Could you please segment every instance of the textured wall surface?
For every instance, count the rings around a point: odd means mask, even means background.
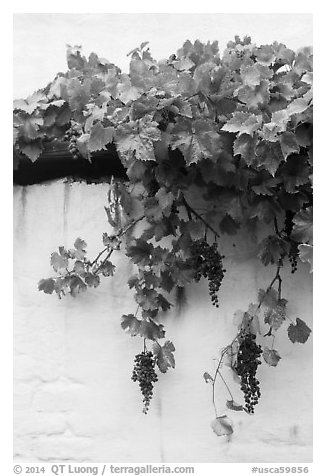
[[[176,349],[176,369],[160,375],[149,414],[145,416],[141,411],[141,396],[137,385],[130,379],[134,356],[142,347],[142,340],[125,335],[120,326],[120,315],[135,311],[132,293],[125,283],[133,268],[121,254],[113,257],[118,269],[114,278],[104,278],[100,287],[86,292],[75,298],[68,296],[61,300],[37,291],[37,281],[53,274],[49,262],[50,253],[62,245],[72,247],[75,238],[80,236],[87,242],[90,257],[100,251],[102,231],[110,232],[103,207],[106,201],[107,185],[70,184],[60,181],[48,184],[14,188],[15,315],[14,320],[15,345],[14,428],[15,438],[14,451],[16,460],[142,462],[309,462],[312,458],[312,337],[305,345],[293,344],[287,339],[286,326],[278,332],[274,345],[283,357],[276,369],[262,364],[259,369],[262,397],[254,416],[225,410],[226,392],[222,385],[217,388],[220,414],[228,412],[234,422],[235,432],[229,440],[216,436],[209,427],[214,414],[211,402],[211,390],[202,377],[204,371],[212,372],[220,350],[231,341],[237,331],[232,322],[234,310],[247,308],[248,303],[255,300],[257,288],[267,286],[273,275],[273,268],[263,268],[255,257],[255,245],[244,236],[222,239],[221,246],[227,257],[226,263],[227,273],[220,292],[221,307],[217,310],[209,304],[206,282],[187,288],[187,305],[180,315],[174,310],[164,320],[168,338],[174,342]],[[312,281],[305,264],[300,266],[295,276],[284,270],[284,295],[289,301],[289,311],[292,318],[300,317],[312,327]],[[241,401],[241,391],[224,370],[237,399]]]

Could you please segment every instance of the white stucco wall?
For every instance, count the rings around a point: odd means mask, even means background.
[[[234,422],[235,431],[229,441],[214,434],[209,426],[214,415],[211,400],[211,390],[202,377],[204,371],[212,372],[220,350],[232,340],[236,331],[232,323],[233,313],[255,299],[257,288],[266,286],[272,278],[273,269],[263,267],[255,257],[255,245],[244,236],[222,238],[221,246],[226,256],[227,273],[220,292],[220,307],[218,311],[210,305],[205,281],[187,288],[188,306],[180,316],[173,310],[164,319],[168,338],[174,342],[176,349],[176,369],[160,375],[148,416],[141,413],[141,396],[137,385],[130,379],[134,355],[142,348],[142,340],[125,335],[120,326],[120,315],[136,310],[132,294],[125,282],[133,270],[127,259],[120,255],[113,257],[118,269],[114,278],[103,279],[101,286],[82,294],[75,299],[69,296],[61,300],[39,292],[36,287],[39,279],[53,274],[49,262],[50,253],[62,244],[70,248],[78,235],[87,241],[90,256],[94,256],[101,247],[102,231],[110,231],[103,208],[106,201],[107,185],[66,184],[59,181],[48,184],[14,188],[14,348],[14,430],[15,436],[14,451],[16,460],[35,461],[185,462],[310,462],[312,458],[312,337],[305,345],[291,344],[286,335],[286,326],[278,332],[274,345],[283,357],[276,369],[261,365],[259,369],[262,397],[254,416],[225,410],[227,395],[223,386],[218,386],[218,400],[221,413],[227,412]],[[302,264],[295,276],[284,270],[284,295],[289,301],[289,310],[292,317],[301,317],[312,328],[312,279],[307,266]],[[241,402],[241,391],[228,376],[236,397]]]

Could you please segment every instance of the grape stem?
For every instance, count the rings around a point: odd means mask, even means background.
[[[282,262],[280,258],[277,268],[276,273],[274,277],[268,287],[267,287],[265,292],[260,300],[258,305],[257,310],[258,311],[262,305],[265,298],[273,286],[276,281],[278,281],[278,299],[281,300],[282,280],[280,273],[280,271],[282,267]]]
[[[125,227],[120,229],[116,236],[118,237],[122,237],[124,235],[133,227],[144,218],[145,218],[145,215],[143,215],[134,220]],[[111,255],[114,250],[114,249],[106,247],[105,247],[90,264],[91,267],[95,265],[99,259],[105,252],[106,251],[108,251],[108,254],[102,263],[106,262]],[[96,273],[99,268],[97,268],[95,272]]]
[[[210,230],[214,235],[215,237],[219,238],[220,236],[212,226],[195,210],[192,208],[186,200],[184,196],[182,196],[182,202],[187,212],[189,220],[191,220],[193,215],[198,219],[204,223],[206,228]]]
[[[224,349],[221,354],[214,376],[212,384],[212,399],[216,417],[218,416],[215,399],[215,386],[218,375],[223,382],[233,402],[234,399],[229,387],[228,386],[220,371],[221,366],[223,362],[223,359],[225,355],[236,341],[238,340],[242,333],[242,331],[240,330],[231,343],[226,347]],[[282,279],[280,275],[280,271],[282,267],[282,262],[280,258],[277,268],[276,273],[274,277],[271,282],[266,289],[258,304],[257,311],[259,310],[266,296],[273,286],[276,281],[278,281],[278,299],[281,300],[281,293]],[[242,326],[244,318],[243,318],[240,327],[242,330]],[[251,322],[254,316],[250,316],[250,320]],[[246,312],[243,316],[248,315]]]
[[[226,388],[227,389],[232,401],[234,401],[234,399],[229,387],[226,382],[223,376],[220,371],[218,373]]]
[[[220,372],[220,370],[223,360],[224,356],[227,352],[228,350],[236,340],[238,338],[239,334],[233,339],[233,340],[231,344],[224,349],[221,354],[221,356],[216,369],[215,372],[212,384],[212,399],[216,417],[218,416],[215,399],[215,386],[217,378],[218,374],[226,387],[229,394],[230,394],[232,401],[234,400],[231,392],[225,380]]]

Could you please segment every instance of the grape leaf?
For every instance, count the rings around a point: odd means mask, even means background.
[[[310,273],[314,272],[313,271],[313,246],[308,244],[301,244],[298,246],[299,252],[299,256],[302,262],[308,262],[310,265]]]
[[[32,117],[22,117],[19,115],[14,115],[14,126],[18,128],[20,134],[25,140],[27,145],[32,141],[40,136],[39,128],[43,126],[44,122],[43,118],[31,116]]]
[[[55,281],[53,278],[50,278],[46,279],[41,279],[38,284],[38,290],[40,291],[44,291],[44,293],[48,294],[52,294],[55,288]]]
[[[108,233],[104,232],[102,235],[102,237],[103,245],[111,249],[115,250],[119,250],[121,245],[121,239],[116,235],[108,235]]]
[[[220,222],[219,225],[220,230],[222,234],[227,233],[225,234],[232,235],[236,235],[240,227],[240,224],[233,219],[229,214],[226,214]]]
[[[135,297],[136,302],[140,305],[143,310],[150,310],[150,311],[158,309],[158,292],[154,289],[149,289],[145,288],[143,289],[138,289],[136,294]]]
[[[73,257],[78,259],[81,260],[85,257],[86,253],[85,248],[87,247],[87,243],[83,240],[81,238],[77,238],[74,243],[74,247],[75,249],[70,250],[71,254]]]
[[[279,259],[284,255],[285,255],[289,252],[290,246],[288,242],[280,237],[276,235],[270,235],[259,244],[259,249],[258,256],[261,260],[264,265],[273,264],[278,263]]]
[[[184,57],[186,58],[182,58],[179,60],[173,61],[173,67],[179,71],[185,71],[190,69],[195,66],[195,64],[190,58]]]
[[[205,230],[205,226],[203,222],[198,220],[188,220],[190,221],[186,222],[185,226],[180,227],[180,231],[184,233],[184,232],[188,232],[192,240],[197,240],[202,238],[204,234]]]
[[[25,100],[23,99],[15,100],[14,103],[14,109],[17,109],[25,112],[30,115],[39,107],[41,103],[45,103],[47,101],[47,97],[41,92],[39,91],[30,96]]]
[[[266,170],[261,170],[256,176],[252,176],[251,188],[255,193],[257,195],[274,196],[276,187],[281,181],[280,177],[273,178]]]
[[[281,326],[282,325],[286,318],[285,306],[279,304],[275,307],[267,309],[264,316],[264,322],[269,325],[274,330],[278,330]]]
[[[257,144],[255,151],[257,157],[259,161],[259,165],[263,165],[272,176],[274,177],[277,170],[279,166],[283,159],[282,151],[279,143],[273,143],[262,141]]]
[[[160,285],[162,289],[170,293],[174,287],[175,284],[170,272],[168,271],[161,271],[160,275],[161,281]]]
[[[310,98],[308,97],[303,97],[301,98],[297,98],[295,99],[287,106],[286,111],[289,117],[295,114],[299,114],[305,111],[309,106],[310,102]]]
[[[167,340],[162,347],[157,342],[153,344],[153,353],[157,360],[157,364],[159,368],[162,373],[166,373],[169,367],[175,368],[175,361],[173,353],[175,350],[173,343]]]
[[[303,243],[309,242],[308,243],[312,244],[313,238],[313,216],[312,207],[302,210],[293,217],[294,227],[292,233],[293,238]]]
[[[185,160],[188,165],[198,163],[201,159],[210,158],[216,154],[216,152],[220,150],[220,136],[215,130],[213,125],[210,121],[202,119],[195,120],[191,120],[187,118],[181,118],[173,129],[170,145],[172,149],[178,149],[183,153]]]
[[[73,271],[81,276],[84,276],[85,272],[85,267],[83,262],[79,260],[76,260],[74,266]]]
[[[50,263],[55,271],[57,272],[64,269],[67,269],[68,263],[68,259],[64,256],[62,256],[56,252],[53,252],[51,255]]]
[[[267,67],[261,64],[257,63],[253,65],[241,65],[240,72],[243,83],[246,86],[252,87],[259,86],[262,79],[270,79],[273,75],[272,70]]]
[[[161,131],[157,128],[158,123],[152,120],[151,115],[147,115],[135,122],[130,122],[121,126],[116,129],[116,143],[117,149],[121,157],[125,164],[129,165],[129,161],[135,159],[143,161],[156,161],[153,144],[161,139]]]
[[[313,72],[309,72],[305,73],[301,78],[301,81],[306,82],[308,84],[312,85],[313,83]]]
[[[149,264],[152,253],[154,248],[152,244],[148,243],[144,240],[140,239],[134,239],[127,247],[126,255],[131,258],[132,262],[143,266]]]
[[[240,330],[244,330],[253,334],[261,334],[260,328],[259,317],[256,315],[252,315],[248,312],[244,312],[241,320],[238,326],[239,331]],[[238,310],[239,315],[240,317],[240,313]],[[234,315],[235,319],[236,315]]]
[[[169,216],[171,212],[171,208],[174,201],[174,196],[172,192],[167,192],[165,188],[160,188],[160,189],[155,195],[155,196],[158,200],[158,202],[163,214],[166,216]]]
[[[99,272],[103,274],[103,276],[107,277],[112,276],[114,275],[116,267],[111,261],[106,261],[100,265],[99,268]]]
[[[79,79],[75,78],[71,78],[68,83],[66,90],[67,90],[68,98],[69,105],[72,111],[81,112],[88,103],[89,103],[91,94],[90,90],[91,82],[90,78],[86,78],[82,84]]]
[[[300,149],[300,148],[297,142],[295,134],[291,132],[286,131],[281,134],[280,139],[280,143],[282,152],[285,160],[286,160],[289,155],[295,153],[299,153]]]
[[[105,127],[98,121],[91,129],[88,145],[89,151],[92,152],[98,151],[106,148],[105,146],[109,143],[111,143],[113,139],[114,129],[113,127]]]
[[[33,162],[35,162],[40,156],[43,150],[42,147],[38,141],[33,141],[20,147],[21,151]]]
[[[237,403],[233,400],[227,400],[226,405],[227,408],[234,411],[242,411],[244,410],[243,406]]]
[[[70,292],[69,277],[57,277],[55,281],[54,289],[57,294],[59,299],[61,299],[61,295],[65,295]]]
[[[311,332],[311,329],[308,327],[306,323],[299,318],[296,318],[296,324],[291,324],[288,328],[288,336],[292,343],[305,343],[308,339]]]
[[[246,103],[248,109],[255,110],[262,107],[262,106],[267,105],[270,99],[269,84],[269,80],[262,80],[259,85],[254,88],[251,88],[247,86],[240,88],[237,93],[238,97],[240,101]]]
[[[163,217],[163,211],[161,207],[157,198],[153,197],[149,197],[145,199],[144,206],[144,213],[146,217],[150,223],[154,222],[159,222]]]
[[[283,180],[284,186],[285,191],[289,193],[295,193],[300,185],[303,185],[309,183],[310,168],[306,161],[306,157],[301,155],[291,155],[287,160],[287,162],[281,165],[278,171],[277,176]]]
[[[233,369],[236,363],[238,351],[239,351],[239,347],[240,345],[238,340],[234,340],[231,345],[229,345],[224,349],[223,350],[223,356],[224,354],[223,363],[227,366],[232,368],[230,369]]]
[[[265,291],[264,289],[259,289],[258,294],[258,301],[264,306],[271,309],[278,309],[279,305],[280,306],[284,308],[284,313],[287,304],[287,300],[283,298],[279,299],[278,296],[278,292],[272,287],[273,288],[269,288]]]
[[[204,372],[203,377],[206,383],[213,383],[213,379],[211,375],[207,372]]]
[[[86,66],[87,62],[86,57],[81,55],[81,45],[67,45],[66,53],[66,57],[67,63],[69,69],[75,69],[79,71],[83,71]]]
[[[270,223],[274,218],[281,210],[280,206],[279,206],[272,197],[265,196],[261,197],[261,196],[256,199],[252,201],[251,208],[249,216],[250,219],[256,218],[266,223]]]
[[[95,288],[99,286],[100,282],[100,278],[97,274],[89,272],[87,274],[86,272],[84,279],[85,279],[85,283],[90,287],[94,287]]]
[[[121,319],[122,319],[121,325],[122,329],[127,331],[128,332],[133,336],[134,336],[138,335],[140,327],[141,321],[138,319],[132,314],[127,314],[129,315],[123,315]]]
[[[76,146],[79,152],[86,160],[91,161],[90,150],[89,152],[88,145],[90,134],[83,134],[79,137],[78,138],[76,144]]]
[[[157,324],[151,319],[147,320],[142,320],[141,323],[139,331],[139,335],[142,337],[152,340],[160,339],[165,337],[165,333],[164,326],[161,324]]]
[[[277,366],[278,363],[281,358],[278,352],[279,351],[273,350],[275,349],[270,349],[267,347],[265,347],[262,355],[266,363],[271,366]]]
[[[229,435],[233,433],[233,429],[232,422],[226,415],[222,415],[224,416],[216,417],[211,423],[211,427],[214,433],[218,436],[224,436]]]
[[[87,286],[85,283],[79,276],[75,275],[69,275],[71,276],[66,276],[66,279],[68,284],[70,288],[70,294],[74,297],[76,297],[78,293],[83,292],[87,290]]]
[[[260,47],[254,48],[253,53],[256,57],[257,62],[260,64],[264,65],[269,66],[275,61],[276,57],[275,51],[272,45],[262,45]]]
[[[251,165],[255,161],[256,157],[255,154],[255,150],[256,140],[247,133],[243,133],[235,139],[233,147],[234,155],[240,155],[246,161],[247,165]]]
[[[255,115],[247,112],[238,112],[238,111],[232,114],[232,118],[227,121],[222,128],[224,131],[232,133],[247,134],[250,136],[253,136],[253,133],[260,128],[262,120],[262,116]]]
[[[276,56],[275,60],[282,65],[287,64],[291,66],[293,62],[295,57],[295,52],[292,50],[288,48],[283,44],[282,43],[274,42],[273,45],[272,45]]]
[[[163,295],[159,293],[157,299],[157,303],[158,307],[162,309],[163,312],[165,312],[170,309],[172,305]]]

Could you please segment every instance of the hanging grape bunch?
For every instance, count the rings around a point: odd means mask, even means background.
[[[191,247],[192,265],[195,271],[194,279],[198,282],[203,277],[208,279],[209,287],[209,292],[213,306],[219,307],[218,300],[218,293],[226,270],[224,269],[222,260],[224,257],[219,252],[217,248],[217,243],[215,242],[211,245],[205,240],[197,240],[192,243]]]
[[[68,149],[74,159],[79,159],[80,155],[77,145],[77,141],[78,137],[82,134],[81,126],[73,121],[71,121],[71,123],[70,128],[66,131],[64,136],[64,140],[69,141],[69,144]]]
[[[287,210],[285,215],[284,226],[284,232],[289,240],[290,242],[290,249],[288,255],[291,266],[291,272],[292,274],[296,272],[297,270],[298,260],[299,254],[298,243],[292,239],[291,240],[291,235],[294,225],[293,218],[295,214],[291,210]]]
[[[291,272],[292,274],[296,272],[297,271],[299,252],[298,247],[298,243],[292,241],[291,246],[289,253],[289,259],[291,266]]]
[[[131,379],[135,382],[139,381],[139,386],[141,390],[143,397],[143,413],[147,414],[149,407],[149,405],[153,395],[153,383],[158,380],[157,375],[154,368],[155,366],[155,360],[152,352],[148,351],[144,351],[141,353],[136,355],[134,361],[135,363]]]
[[[262,353],[261,346],[256,344],[256,336],[250,332],[242,338],[237,356],[237,361],[235,370],[241,379],[241,390],[243,391],[245,399],[245,407],[248,412],[254,414],[254,406],[257,404],[261,394],[259,386],[259,382],[256,378],[256,371],[261,362],[259,358]]]

